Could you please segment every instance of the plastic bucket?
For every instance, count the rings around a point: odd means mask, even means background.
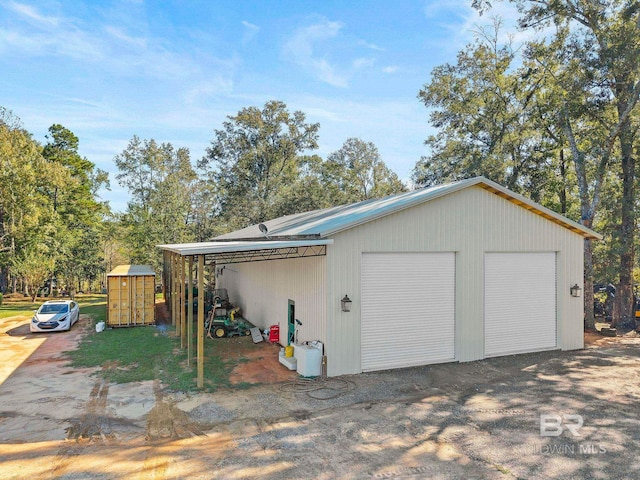
[[[286,346],[285,349],[285,357],[293,357],[294,351],[294,347],[292,346]]]

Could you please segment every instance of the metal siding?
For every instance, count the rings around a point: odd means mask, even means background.
[[[583,285],[582,237],[521,207],[479,187],[470,187],[465,189],[334,235],[334,244],[327,247],[327,296],[326,300],[327,332],[326,354],[328,372],[331,376],[361,372],[361,309],[360,260],[362,252],[439,251],[456,253],[456,287],[455,300],[456,360],[469,361],[484,358],[484,253],[489,252],[557,252],[557,312],[558,348],[567,349],[583,348],[583,320],[582,299],[569,297],[569,287],[575,283]],[[352,311],[348,313],[340,312],[340,299],[346,292],[353,301]]]
[[[281,344],[286,344],[286,339],[289,298],[295,302],[296,316],[302,323],[298,331],[298,341],[320,340],[326,343],[326,266],[325,257],[312,257],[308,258],[267,261],[227,265],[217,279],[219,288],[227,288],[231,302],[241,307],[243,317],[262,329],[279,323]]]
[[[454,334],[455,259],[454,253],[363,253],[362,258],[362,371],[371,371],[452,361],[455,355]]]
[[[497,356],[534,351],[553,349],[557,347],[556,316],[556,253],[486,253],[485,261],[485,357]]]

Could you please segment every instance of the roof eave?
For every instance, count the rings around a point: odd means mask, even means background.
[[[484,177],[477,177],[477,184],[486,190],[491,192],[536,214],[582,236],[587,239],[603,240],[602,235],[549,209],[543,206],[488,179]]]
[[[320,233],[321,238],[325,238],[329,236],[361,225],[418,205],[422,203],[436,199],[466,188],[477,183],[479,178],[480,179],[485,177],[477,177],[460,181],[445,188],[433,191],[429,194],[407,202],[397,207],[381,213],[377,215],[372,215],[347,225],[342,225],[341,227],[325,231]]]
[[[460,181],[446,188],[434,191],[430,194],[415,199],[390,210],[358,220],[358,221],[318,233],[320,237],[324,238],[406,209],[476,185],[541,216],[588,239],[603,240],[602,235],[547,208],[542,206],[523,196],[507,189],[483,176],[472,178]]]

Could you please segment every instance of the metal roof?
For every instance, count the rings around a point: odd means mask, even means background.
[[[333,239],[301,240],[273,240],[265,239],[252,241],[218,241],[180,244],[158,245],[161,249],[184,256],[204,255],[216,257],[215,259],[223,263],[233,263],[290,258],[326,255],[326,246],[333,243]]]
[[[422,203],[474,186],[482,188],[587,238],[602,239],[601,235],[523,196],[509,190],[494,182],[483,177],[476,177],[452,183],[426,188],[378,199],[367,200],[362,202],[285,216],[264,222],[268,230],[268,236],[274,238],[310,238],[325,238],[331,235]],[[216,237],[215,240],[247,240],[265,237],[256,224],[249,227]]]
[[[151,266],[147,265],[121,265],[114,268],[107,276],[155,276],[155,273]]]

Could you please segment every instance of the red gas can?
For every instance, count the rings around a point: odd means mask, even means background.
[[[269,341],[272,343],[278,343],[279,341],[279,325],[272,325],[271,327],[270,325],[269,336]]]

